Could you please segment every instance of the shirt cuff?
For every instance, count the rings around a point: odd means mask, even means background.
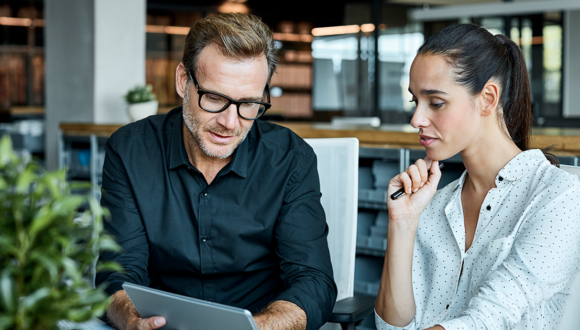
[[[461,317],[449,320],[439,323],[439,325],[443,327],[446,330],[469,330],[470,328],[464,321]]]
[[[318,302],[314,300],[308,295],[303,293],[302,291],[302,295],[299,290],[295,288],[291,288],[288,290],[284,291],[273,299],[272,301],[277,301],[281,300],[286,301],[293,303],[303,310],[306,314],[307,320],[307,330],[313,330],[318,329],[324,324],[323,315],[322,317],[323,312],[320,308],[325,306],[325,304]],[[333,306],[333,305],[329,307],[331,311]]]
[[[110,297],[118,291],[123,290],[122,283],[123,285],[124,281],[112,281],[111,282],[107,282],[106,281],[104,290]]]
[[[375,309],[375,323],[377,330],[415,330],[416,328],[415,319],[412,320],[407,326],[403,327],[399,327],[393,326],[387,323],[377,314]]]

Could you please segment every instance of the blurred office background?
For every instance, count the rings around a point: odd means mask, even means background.
[[[431,35],[450,24],[473,22],[493,32],[505,34],[520,45],[526,60],[532,87],[534,126],[545,134],[579,136],[580,129],[580,0],[370,0],[366,1],[340,0],[329,1],[197,0],[0,0],[0,135],[9,134],[19,152],[27,157],[37,157],[50,169],[67,166],[69,180],[88,180],[99,186],[106,138],[121,125],[129,123],[124,96],[135,85],[151,84],[159,102],[159,113],[165,113],[183,102],[174,90],[175,69],[180,61],[188,28],[201,18],[221,12],[241,11],[258,15],[273,29],[281,63],[271,82],[272,106],[265,119],[283,123],[300,122],[328,122],[339,117],[347,123],[375,117],[368,127],[382,125],[377,130],[403,132],[413,131],[408,125],[415,108],[408,90],[410,66],[420,45]],[[365,148],[361,142],[359,177],[359,206],[354,294],[377,295],[386,241],[385,183],[408,163],[424,156],[420,147],[390,146],[376,140],[375,148]],[[578,140],[562,140],[561,161],[578,166],[580,146],[570,146]],[[446,162],[447,183],[459,176],[463,169],[460,158]],[[369,316],[358,329],[374,329],[373,318]],[[66,133],[60,128],[68,123]]]
[[[228,11],[250,12],[260,16],[274,30],[281,64],[272,80],[273,108],[267,113],[270,120],[327,121],[334,117],[379,117],[384,124],[408,123],[414,111],[407,88],[409,69],[417,49],[426,38],[449,24],[473,22],[495,33],[505,34],[521,46],[527,62],[533,93],[534,126],[580,127],[580,109],[576,106],[579,78],[572,70],[580,66],[578,23],[580,16],[580,0],[541,1],[527,0],[504,2],[493,0],[422,0],[316,1],[210,0],[196,1],[174,0],[1,0],[0,8],[0,131],[9,132],[33,154],[47,161],[49,168],[57,165],[54,153],[59,122],[128,123],[123,96],[132,85],[147,83],[152,85],[160,104],[160,112],[165,112],[182,103],[174,88],[175,68],[180,61],[188,28],[202,17]]]

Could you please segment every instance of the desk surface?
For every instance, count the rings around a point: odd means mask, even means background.
[[[45,115],[45,106],[14,106],[9,108],[4,109],[0,109],[0,113],[7,113],[14,116],[23,115]],[[168,113],[172,109],[177,106],[162,106],[158,108],[158,114],[164,114]]]
[[[97,319],[94,319],[89,321],[81,323],[76,323],[65,321],[59,321],[57,324],[60,330],[67,330],[71,329],[80,330],[114,330],[105,324],[101,321]]]
[[[327,138],[354,137],[358,138],[361,147],[423,149],[419,142],[418,131],[408,124],[392,125],[384,125],[374,128],[368,126],[346,125],[332,125],[328,123],[282,122],[275,123],[287,127],[303,138]],[[559,156],[580,156],[580,129],[568,128],[534,128],[531,137],[531,148],[542,149],[551,145],[556,145],[552,152]],[[64,123],[60,123],[60,128],[64,135],[73,136],[88,136],[92,134],[102,137],[108,137],[122,126],[122,124]]]

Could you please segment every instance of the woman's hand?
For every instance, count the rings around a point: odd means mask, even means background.
[[[408,167],[406,171],[396,176],[389,182],[387,202],[389,218],[387,237],[387,246],[382,276],[375,307],[378,316],[388,324],[399,327],[404,327],[412,321],[416,314],[416,306],[413,292],[412,273],[414,244],[420,216],[436,192],[441,173],[438,161],[426,160],[419,159],[415,164]],[[395,201],[389,197],[403,186],[406,194],[399,196]],[[429,167],[431,171],[430,177],[428,173]]]
[[[390,180],[387,192],[388,193],[387,202],[390,225],[396,225],[409,226],[418,224],[418,220],[428,204],[436,192],[441,175],[438,161],[433,161],[428,158],[417,160],[415,164],[411,165],[402,173]],[[403,186],[405,190],[405,194],[394,200],[389,197]],[[431,172],[430,177],[428,174],[429,167]]]

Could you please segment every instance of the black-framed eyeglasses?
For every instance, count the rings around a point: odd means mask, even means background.
[[[193,74],[189,73],[190,78],[193,82],[199,96],[199,107],[207,112],[218,113],[223,111],[228,108],[231,104],[235,104],[237,108],[238,114],[241,118],[248,120],[254,120],[260,117],[271,107],[270,98],[270,90],[269,85],[267,82],[264,92],[267,96],[267,102],[260,102],[248,100],[235,100],[225,95],[204,90],[200,88]]]

